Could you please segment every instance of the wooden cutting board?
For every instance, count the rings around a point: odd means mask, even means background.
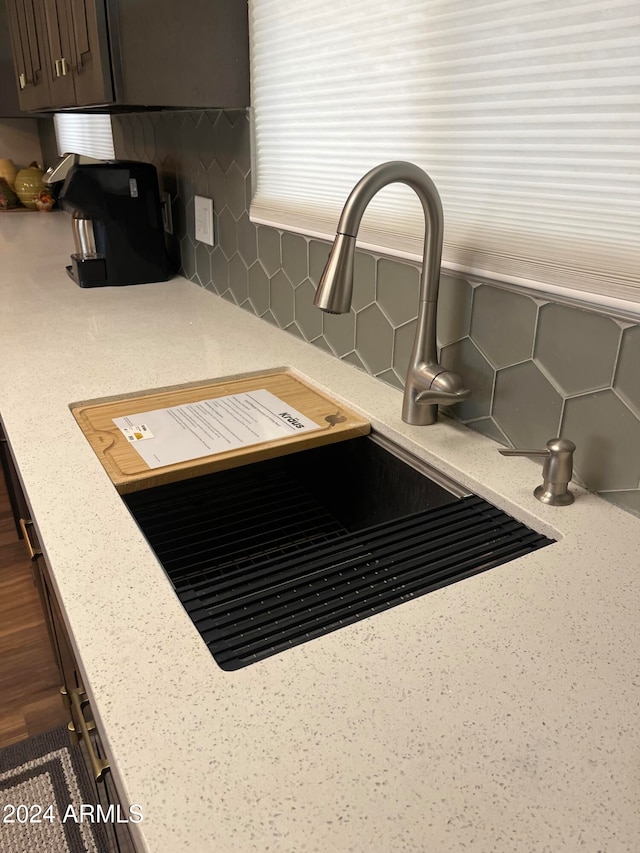
[[[260,374],[189,386],[181,386],[119,399],[72,405],[70,410],[117,489],[122,494],[258,461],[368,434],[371,428],[368,421],[307,384],[285,369]],[[167,415],[159,410],[171,409],[171,420],[180,422],[179,437],[184,435],[185,448],[190,447],[193,441],[191,430],[187,428],[191,415],[207,414],[213,405],[218,410],[236,405],[239,399],[250,401],[264,397],[263,391],[269,392],[286,405],[269,417],[273,423],[279,417],[286,421],[290,434],[237,447],[154,467],[142,459],[141,452],[152,453],[162,439],[161,433],[143,442],[136,440],[141,433],[123,432],[113,420],[138,415],[131,422],[167,423]],[[308,430],[297,432],[296,424],[302,421],[296,412],[313,422],[307,425]],[[218,401],[210,405],[201,401]],[[219,400],[230,397],[234,400]]]

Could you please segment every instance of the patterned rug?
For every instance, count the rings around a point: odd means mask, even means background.
[[[4,853],[104,853],[110,849],[103,825],[81,820],[80,805],[97,803],[96,793],[86,768],[80,748],[71,745],[66,727],[62,727],[0,750],[0,850]]]

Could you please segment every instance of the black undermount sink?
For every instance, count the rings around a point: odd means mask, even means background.
[[[234,670],[409,600],[509,561],[553,542],[480,498],[466,492],[377,435],[370,435],[127,495],[124,500],[172,582],[179,598],[222,670]]]

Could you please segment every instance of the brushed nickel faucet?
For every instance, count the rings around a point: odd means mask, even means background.
[[[438,405],[451,405],[469,397],[471,392],[465,388],[459,376],[441,366],[437,360],[436,330],[437,308],[443,235],[443,213],[439,194],[431,178],[415,164],[402,161],[390,161],[374,168],[362,177],[348,197],[340,218],[335,239],[315,296],[314,305],[327,313],[347,313],[351,306],[356,238],[362,217],[373,196],[383,187],[396,182],[404,183],[416,192],[422,205],[425,218],[425,233],[416,334],[405,384],[402,418],[405,422],[415,425],[431,425],[437,421]]]
[[[567,439],[555,438],[548,441],[545,449],[535,450],[499,449],[499,453],[504,456],[545,457],[545,462],[543,468],[543,483],[534,490],[534,496],[543,503],[556,506],[566,506],[572,504],[575,496],[568,490],[568,485],[571,480],[573,471],[573,454],[576,448],[575,444]]]

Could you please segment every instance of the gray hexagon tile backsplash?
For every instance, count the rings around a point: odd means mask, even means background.
[[[183,274],[198,284],[287,331],[400,389],[403,384],[415,331],[419,269],[410,263],[357,251],[352,312],[341,316],[322,315],[311,303],[330,248],[327,242],[251,223],[248,214],[251,195],[251,133],[246,111],[201,110],[113,115],[114,138],[117,157],[154,162],[163,189],[171,194],[175,235],[180,243]],[[437,335],[443,363],[459,371],[473,392],[473,398],[448,412],[470,427],[503,444],[541,446],[557,433],[576,442],[575,478],[616,504],[640,516],[640,325],[620,321],[594,311],[539,299],[511,289],[442,274]],[[214,198],[215,248],[194,240],[194,196],[198,194]]]

